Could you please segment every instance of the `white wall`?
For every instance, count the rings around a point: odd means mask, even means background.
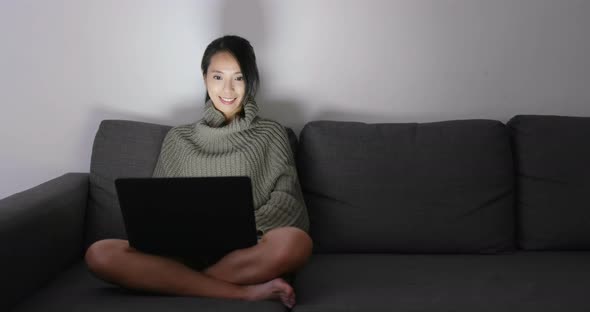
[[[352,120],[368,122],[423,122],[452,119],[485,118],[507,121],[514,114],[549,114],[590,116],[590,1],[580,0],[296,0],[199,0],[0,0],[0,198],[28,188],[66,172],[88,172],[93,137],[101,119],[128,119],[174,125],[192,122],[199,118],[205,93],[199,67],[203,51],[211,40],[225,33],[239,34],[251,40],[257,54],[263,85],[258,98],[263,116],[275,119],[299,131],[306,122],[321,119]]]

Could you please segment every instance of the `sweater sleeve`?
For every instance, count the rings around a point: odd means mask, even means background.
[[[281,168],[280,173],[276,179],[275,184],[268,201],[256,210],[256,216],[258,229],[264,233],[275,228],[289,226],[293,226],[309,232],[309,221],[307,211],[299,182],[292,152],[289,143],[285,129],[280,127],[277,144],[273,144],[274,148],[273,156],[271,158],[273,162],[276,162],[277,168]]]
[[[152,174],[152,177],[166,177],[169,175],[165,164],[170,162],[166,161],[169,156],[169,151],[172,144],[172,137],[174,128],[166,134],[166,135],[163,141],[159,156]]]

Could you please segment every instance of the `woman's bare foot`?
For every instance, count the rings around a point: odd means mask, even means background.
[[[295,294],[293,289],[286,281],[281,278],[277,278],[272,280],[265,283],[254,285],[245,286],[247,295],[246,296],[246,300],[255,300],[278,299],[287,307],[292,308],[295,304]]]

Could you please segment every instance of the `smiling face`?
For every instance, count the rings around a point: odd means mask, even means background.
[[[246,86],[245,81],[238,62],[234,56],[227,52],[219,52],[211,57],[211,61],[204,78],[208,94],[213,103],[214,107],[225,116],[226,121],[230,122],[234,119],[236,114],[242,109],[242,102],[245,96]]]

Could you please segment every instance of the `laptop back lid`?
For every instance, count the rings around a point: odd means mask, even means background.
[[[220,257],[236,249],[246,248],[255,245],[257,241],[250,177],[182,177],[180,178],[119,178],[115,182],[130,246],[147,253],[184,258]]]

